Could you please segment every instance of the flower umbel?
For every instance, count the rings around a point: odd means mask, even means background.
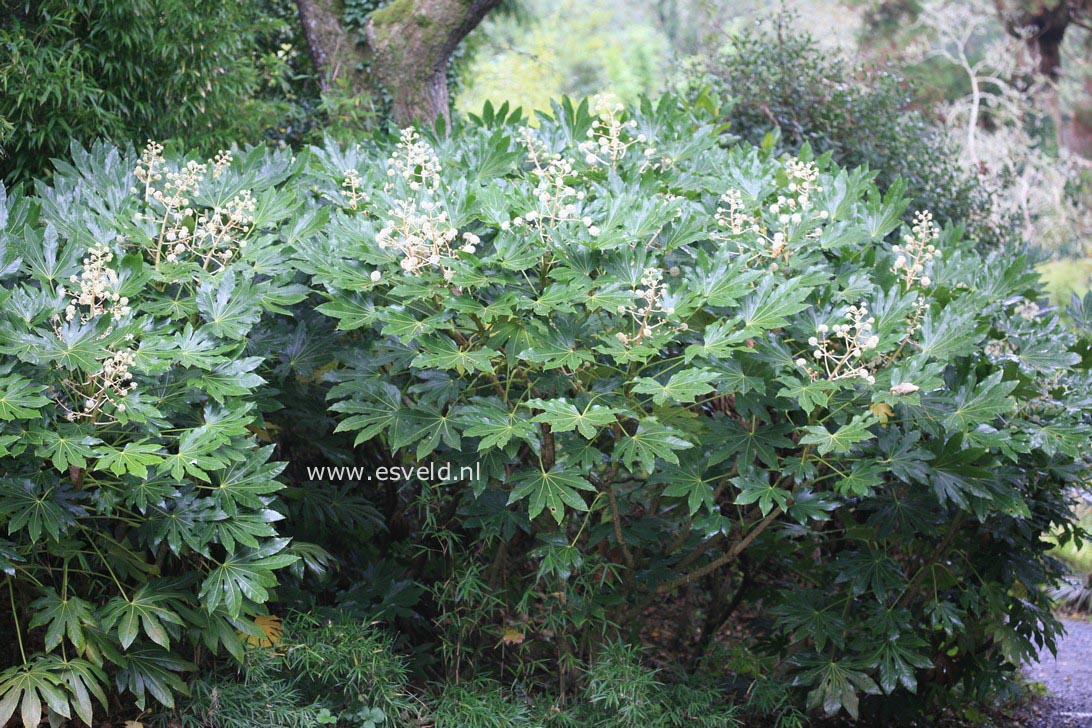
[[[636,128],[637,124],[636,120],[623,121],[622,116],[625,107],[611,94],[599,94],[592,99],[591,112],[596,118],[587,134],[588,140],[580,144],[578,148],[588,164],[614,166],[625,157],[630,147],[646,141],[643,134],[628,140],[625,135],[626,130]]]
[[[359,210],[362,204],[370,202],[370,197],[362,188],[362,181],[356,169],[349,168],[345,171],[342,183],[343,194],[347,203],[346,207],[351,210],[355,211]]]
[[[114,320],[129,314],[129,300],[118,293],[119,279],[116,271],[109,267],[114,258],[113,253],[104,245],[98,245],[90,250],[82,260],[83,267],[80,275],[72,275],[69,279],[75,290],[68,291],[61,289],[61,293],[67,293],[70,297],[70,301],[65,310],[65,320],[72,321],[77,319],[83,324],[96,317],[109,313]]]
[[[880,338],[872,333],[872,326],[875,320],[869,313],[867,306],[863,301],[859,306],[849,306],[845,311],[849,323],[835,325],[831,328],[824,324],[819,325],[816,336],[809,338],[808,343],[812,350],[812,358],[823,367],[822,371],[807,366],[805,360],[798,360],[797,364],[806,368],[813,379],[824,378],[830,381],[858,378],[872,384],[876,381],[869,367],[863,363],[863,357],[867,352],[876,348]]]
[[[1024,301],[1015,307],[1015,313],[1025,320],[1030,321],[1036,318],[1039,314],[1041,310],[1039,305],[1033,301]]]
[[[720,200],[728,204],[728,208],[718,207],[715,217],[716,224],[727,231],[728,235],[739,236],[745,233],[760,233],[761,227],[758,220],[752,215],[748,213],[740,191],[736,190],[730,190],[721,196]]]
[[[442,167],[431,145],[423,139],[414,128],[406,128],[401,131],[400,140],[394,152],[388,160],[388,177],[400,176],[412,190],[436,191],[440,188]],[[392,189],[389,182],[387,188]]]
[[[452,245],[458,237],[458,232],[450,223],[447,213],[432,201],[394,200],[390,218],[377,235],[376,242],[381,249],[394,249],[401,254],[400,267],[408,273],[418,274],[427,267],[436,266],[442,269],[447,279],[451,278],[450,270],[443,265],[443,260],[454,256]]]
[[[652,336],[668,322],[664,318],[674,314],[674,308],[664,306],[662,299],[667,292],[667,288],[663,281],[664,270],[650,267],[644,270],[640,283],[642,287],[634,291],[638,300],[633,306],[618,306],[618,314],[628,315],[634,325],[635,333],[631,335],[620,332],[615,336],[626,346],[633,346]],[[678,326],[675,330],[686,330],[687,326],[685,323]]]
[[[525,224],[538,229],[543,244],[551,244],[553,227],[566,222],[581,222],[594,237],[598,231],[590,217],[580,217],[577,206],[584,198],[584,192],[576,190],[569,182],[575,175],[573,162],[557,154],[552,154],[531,128],[523,127],[519,131],[519,138],[527,149],[529,158],[533,165],[537,181],[532,193],[538,207],[513,221],[517,226]]]
[[[894,245],[892,249],[897,256],[894,265],[895,272],[902,272],[902,278],[907,291],[917,283],[928,287],[932,281],[924,272],[927,264],[937,255],[937,249],[934,243],[939,236],[939,231],[929,211],[918,211],[910,234],[905,235],[903,239],[904,245]]]
[[[222,151],[206,164],[190,160],[177,171],[167,170],[162,145],[149,141],[133,174],[145,185],[144,198],[152,213],[137,213],[137,220],[152,223],[158,230],[154,235],[154,265],[158,270],[161,260],[176,264],[191,259],[200,264],[202,269],[215,271],[223,268],[237,252],[246,245],[245,237],[252,227],[256,205],[250,190],[243,190],[226,203],[203,211],[196,210],[192,199],[207,178],[216,179],[223,175],[233,162],[230,151]]]
[[[134,362],[134,353],[128,349],[116,352],[103,362],[102,368],[81,383],[65,381],[70,390],[71,405],[61,398],[56,399],[68,420],[86,419],[98,424],[105,424],[118,421],[116,414],[126,411],[125,397],[137,387],[130,369]],[[116,412],[109,414],[104,412],[105,405],[111,405]]]

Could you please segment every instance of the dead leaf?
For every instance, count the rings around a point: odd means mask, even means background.
[[[504,629],[502,637],[503,643],[507,645],[518,645],[524,643],[525,635],[514,627],[509,626]]]
[[[886,425],[889,420],[894,414],[892,409],[887,403],[874,403],[869,408],[872,414],[878,418],[881,425]]]
[[[263,632],[264,637],[252,635],[245,635],[245,640],[248,646],[257,647],[273,647],[278,644],[283,634],[284,629],[281,619],[274,615],[263,615],[255,618],[253,623]]]

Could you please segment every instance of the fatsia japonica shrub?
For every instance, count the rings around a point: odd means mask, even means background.
[[[50,186],[40,185],[32,197],[0,195],[0,352],[0,574],[7,608],[0,617],[4,642],[0,689],[0,726],[14,716],[29,728],[46,715],[53,726],[68,718],[99,724],[111,694],[141,709],[160,703],[169,707],[185,688],[182,673],[211,653],[241,655],[276,581],[276,571],[296,561],[275,527],[283,515],[271,507],[283,465],[271,459],[273,448],[258,438],[269,393],[263,393],[263,356],[248,350],[248,336],[263,319],[286,311],[307,296],[284,252],[299,217],[295,198],[274,191],[295,170],[292,156],[255,150],[238,159],[224,152],[212,160],[164,159],[161,147],[152,143],[139,158],[99,146],[88,153],[73,147],[73,163],[60,163]]]
[[[251,643],[271,643],[269,609],[339,607],[339,617],[401,630],[436,654],[435,677],[546,688],[550,706],[592,694],[602,707],[670,704],[646,691],[620,697],[588,681],[621,640],[647,643],[643,653],[732,673],[757,711],[792,705],[818,713],[908,716],[958,695],[983,696],[1058,630],[1042,588],[1057,575],[1039,534],[1074,535],[1067,494],[1085,475],[1091,337],[1038,306],[1037,276],[1017,252],[975,253],[956,227],[939,228],[927,210],[910,211],[897,183],[881,196],[863,172],[838,169],[825,157],[722,145],[716,130],[670,97],[629,110],[607,101],[557,105],[530,127],[520,114],[488,108],[441,139],[428,129],[294,154],[253,149],[203,161],[150,146],[140,155],[98,147],[59,164],[50,184],[0,198],[0,583],[5,654],[0,669],[0,723],[99,719],[105,710],[174,706],[189,674],[231,674]],[[385,466],[387,476],[351,483],[314,481],[308,464]],[[333,706],[384,710],[345,683]],[[343,562],[335,579],[331,554],[309,540],[326,540]],[[733,619],[748,639],[717,639]],[[437,710],[461,703],[455,691]]]
[[[736,607],[755,618],[753,696],[795,693],[806,708],[823,713],[908,715],[959,694],[980,697],[1058,631],[1041,587],[1057,575],[1038,536],[1053,523],[1069,527],[1067,490],[1083,478],[1088,355],[1052,312],[1038,309],[1039,285],[1027,258],[1012,251],[981,255],[922,209],[906,225],[900,184],[881,197],[864,172],[836,169],[827,157],[781,156],[750,146],[722,149],[714,132],[665,99],[658,106],[558,105],[533,128],[505,110],[487,113],[442,142],[406,129],[397,144],[317,149],[305,176],[330,212],[324,231],[297,243],[298,262],[353,345],[329,373],[331,408],[360,443],[378,443],[403,466],[431,468],[405,484],[426,543],[433,544],[437,634],[450,675],[492,667],[521,679],[549,674],[563,693],[604,642],[619,633],[641,639],[641,620],[665,609],[691,615],[678,640],[702,653]]]

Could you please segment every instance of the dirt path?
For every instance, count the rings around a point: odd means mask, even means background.
[[[1059,641],[1057,659],[1045,650],[1039,663],[1025,667],[1025,673],[1030,680],[1044,683],[1049,692],[1049,696],[1032,709],[1027,728],[1092,728],[1092,622],[1065,619],[1067,634]]]

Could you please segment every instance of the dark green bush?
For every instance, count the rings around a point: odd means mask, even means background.
[[[269,641],[268,602],[309,609],[269,675],[302,691],[294,721],[324,707],[335,722],[360,694],[361,721],[417,711],[367,682],[380,673],[425,701],[420,710],[462,726],[504,686],[505,714],[539,717],[544,704],[576,725],[623,714],[653,725],[690,725],[685,696],[708,690],[707,713],[728,717],[733,696],[755,714],[847,713],[889,723],[991,693],[1058,631],[1044,589],[1058,574],[1039,535],[1053,528],[1072,538],[1068,489],[1086,476],[1090,334],[1037,307],[1038,278],[1017,251],[984,253],[922,211],[904,224],[908,203],[895,184],[882,196],[864,171],[845,171],[804,146],[795,157],[745,145],[726,150],[714,126],[670,98],[629,111],[608,103],[558,105],[533,131],[517,116],[488,108],[441,142],[410,131],[342,148],[330,142],[301,154],[255,150],[201,164],[150,147],[140,159],[100,146],[59,166],[50,184],[0,204],[0,574],[10,605],[0,624],[15,640],[0,675],[0,717],[89,716],[95,696],[116,711],[148,700],[179,706],[186,671],[230,671],[230,655],[245,661],[247,641]],[[451,476],[368,479],[376,466],[454,465]],[[306,466],[366,464],[369,473],[325,483]],[[683,681],[648,664],[682,660],[699,674]],[[717,637],[733,617],[746,638]],[[195,682],[195,701],[212,701],[212,686]],[[430,679],[454,684],[451,693],[421,687]],[[364,628],[381,621],[390,640]]]
[[[86,145],[98,139],[142,145],[146,139],[184,138],[190,148],[213,151],[234,141],[257,140],[283,110],[277,103],[265,106],[257,99],[265,75],[258,62],[272,63],[277,53],[262,55],[256,32],[273,36],[269,19],[256,13],[257,4],[214,0],[76,0],[3,0],[0,9],[0,116],[15,127],[0,156],[0,176],[9,183],[43,173],[53,157],[64,157],[73,141]]]
[[[868,166],[874,173],[882,192],[901,178],[906,184],[906,194],[915,209],[929,209],[940,222],[963,225],[970,239],[994,245],[1008,232],[1010,221],[990,219],[984,192],[971,176],[957,166],[951,146],[919,110],[911,84],[894,70],[853,65],[819,43],[812,35],[795,29],[792,14],[781,14],[730,37],[724,49],[692,67],[684,83],[696,93],[709,88],[725,101],[722,113],[728,132],[757,145],[769,132],[776,132],[776,148],[794,153],[807,143],[818,153],[832,152],[835,162],[845,167]]]

